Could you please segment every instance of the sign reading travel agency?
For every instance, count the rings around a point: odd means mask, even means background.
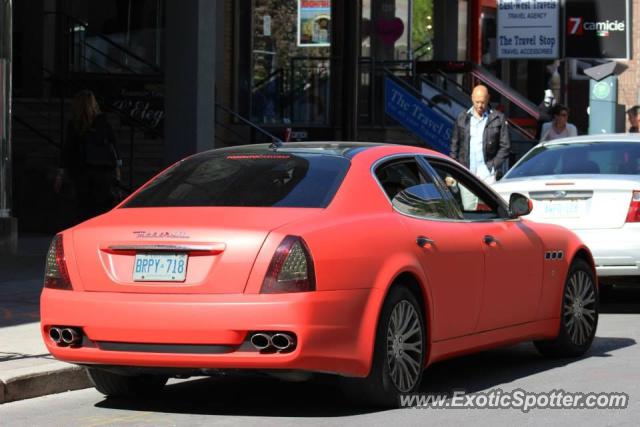
[[[566,23],[565,46],[565,56],[574,58],[619,59],[630,59],[630,37],[632,33],[631,22],[631,10],[630,0],[565,0],[565,17]]]
[[[559,30],[560,0],[497,0],[498,11],[497,20],[497,57],[503,59],[554,59],[559,57]]]

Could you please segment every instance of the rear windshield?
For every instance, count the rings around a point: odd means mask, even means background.
[[[181,162],[155,179],[131,199],[123,207],[175,207],[198,206],[292,207],[315,208],[326,207],[332,199],[348,170],[350,163],[348,159],[341,157],[306,153],[232,154],[226,152],[222,153],[196,155]]]
[[[521,162],[505,175],[504,179],[546,175],[604,174],[640,175],[640,144],[629,142],[599,142],[595,143],[571,143],[536,147],[526,154]]]

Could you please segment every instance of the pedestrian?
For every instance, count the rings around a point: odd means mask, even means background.
[[[551,122],[544,123],[542,127],[540,141],[548,141],[561,138],[578,136],[577,128],[572,124],[568,122],[569,112],[569,108],[561,104],[555,104],[550,110],[550,114],[552,118]]]
[[[633,133],[638,133],[640,129],[639,123],[638,122],[640,118],[640,105],[636,105],[627,110],[628,119],[630,126],[628,132]]]
[[[63,175],[66,174],[75,187],[79,211],[80,219],[84,220],[105,212],[111,209],[116,204],[120,177],[120,162],[116,147],[116,139],[115,134],[105,115],[101,111],[93,93],[88,90],[83,90],[75,95],[72,102],[72,116],[67,125],[65,142],[63,146],[61,160],[61,168],[54,184],[56,192],[60,191]]]
[[[510,154],[510,139],[508,125],[504,114],[490,107],[490,96],[486,86],[478,85],[473,89],[471,97],[472,106],[469,110],[461,112],[457,118],[452,131],[450,156],[468,168],[479,178],[489,184],[501,178],[501,167]]]

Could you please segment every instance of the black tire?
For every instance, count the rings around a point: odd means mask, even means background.
[[[597,329],[598,319],[599,296],[593,271],[587,262],[578,258],[572,263],[565,282],[561,305],[559,334],[555,339],[533,342],[541,354],[552,357],[579,357],[586,353],[592,344]]]
[[[123,375],[100,369],[87,367],[87,372],[90,379],[96,389],[103,394],[109,397],[143,398],[159,392],[163,389],[168,379],[166,376],[152,375]]]
[[[406,286],[398,285],[391,288],[383,305],[376,330],[372,367],[369,375],[365,378],[345,378],[342,383],[344,392],[352,402],[369,406],[384,407],[399,407],[400,394],[416,392],[421,382],[426,352],[426,341],[425,324],[423,311],[414,294]],[[403,322],[396,328],[399,317],[403,312],[406,316]],[[399,340],[401,331],[407,331],[403,336],[404,340]],[[394,330],[400,333],[393,334]]]

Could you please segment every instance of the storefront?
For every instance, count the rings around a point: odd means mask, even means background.
[[[238,29],[243,29],[236,33],[235,109],[263,127],[302,127],[306,129],[339,127],[340,110],[350,101],[339,88],[350,58],[344,58],[345,46],[355,38],[359,44],[358,75],[358,122],[361,126],[373,125],[380,117],[376,85],[376,80],[384,67],[411,67],[412,60],[451,59],[467,60],[467,21],[469,5],[466,0],[453,1],[437,0],[363,0],[358,11],[358,22],[350,26],[343,2],[300,0],[248,0],[237,2]],[[348,31],[353,29],[359,29],[359,36]]]

